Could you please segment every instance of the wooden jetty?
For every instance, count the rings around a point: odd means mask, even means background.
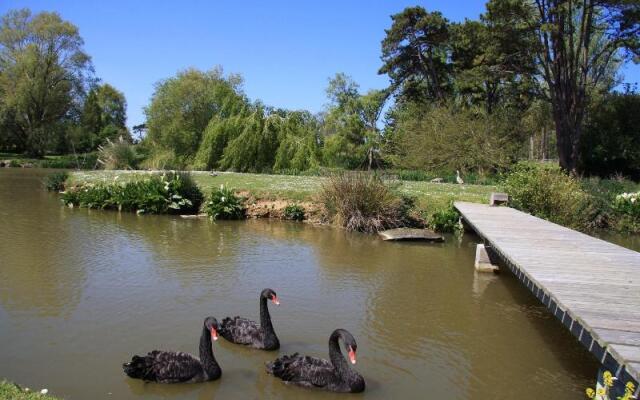
[[[476,232],[490,249],[514,274],[602,364],[605,369],[610,371],[624,383],[633,378],[636,389],[640,380],[640,253],[616,245],[575,231],[507,207],[493,207],[481,204],[457,202],[453,204],[461,214],[464,222]]]

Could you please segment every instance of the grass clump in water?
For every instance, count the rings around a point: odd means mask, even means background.
[[[373,174],[361,172],[346,172],[331,176],[324,184],[319,194],[319,200],[324,206],[329,220],[349,230],[372,233],[382,230],[403,226],[406,221],[406,207],[401,197],[396,194],[380,177]]]
[[[141,213],[162,214],[182,214],[197,213],[203,200],[203,195],[189,174],[181,173],[171,173],[161,176],[153,176],[148,179],[118,183],[119,176],[115,177],[112,183],[85,184],[71,188],[63,194],[62,200],[66,205],[90,208],[111,209]]]
[[[240,219],[244,217],[245,211],[245,207],[243,203],[243,199],[235,195],[233,190],[221,185],[219,188],[212,190],[208,200],[205,205],[204,209],[208,216],[214,219]]]

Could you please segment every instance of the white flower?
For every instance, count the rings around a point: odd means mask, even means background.
[[[39,392],[42,394],[46,394],[48,393],[48,389],[44,388],[46,389],[43,389]]]
[[[631,198],[630,201],[631,203],[635,203],[636,202],[636,198]]]
[[[221,202],[225,202],[225,198],[223,195],[221,198]]]

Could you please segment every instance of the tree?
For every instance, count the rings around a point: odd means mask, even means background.
[[[386,35],[382,42],[382,60],[384,64],[379,70],[378,74],[388,74],[391,80],[391,87],[392,91],[400,90],[404,96],[414,100],[430,99],[440,101],[444,100],[450,89],[450,72],[448,43],[450,34],[449,21],[439,12],[428,13],[424,8],[418,6],[408,8],[397,14],[391,16],[393,22],[391,28],[385,31]]]
[[[123,94],[107,83],[93,87],[89,92],[84,103],[80,120],[80,124],[85,138],[83,142],[87,143],[89,148],[86,150],[94,150],[97,146],[105,143],[107,139],[114,140],[121,137],[131,142],[131,136],[126,126],[126,100]]]
[[[323,152],[324,156],[324,161],[328,166],[347,168],[359,168],[366,164],[370,169],[375,161],[379,161],[380,133],[377,125],[389,92],[385,90],[371,90],[364,95],[359,94],[359,85],[350,77],[342,73],[337,73],[329,82],[326,92],[330,102],[327,106],[322,125],[322,132],[325,137]]]
[[[176,156],[186,159],[191,159],[196,153],[200,145],[203,133],[213,116],[227,118],[243,112],[248,103],[241,89],[242,79],[236,75],[224,76],[221,67],[206,72],[190,69],[179,72],[176,77],[169,78],[158,83],[152,96],[151,103],[145,110],[148,131],[146,139],[153,144],[173,151]]]
[[[35,156],[41,156],[60,133],[66,119],[71,118],[72,108],[77,108],[84,91],[85,85],[93,72],[90,57],[82,50],[83,42],[77,27],[61,18],[57,13],[44,12],[34,15],[26,9],[9,12],[3,16],[0,26],[0,92],[4,94],[0,100],[1,114],[10,119],[4,126],[11,126],[16,150],[24,150]],[[9,134],[4,130],[3,136]]]
[[[581,143],[582,149],[580,163],[580,170],[586,174],[598,175],[606,179],[617,174],[622,174],[637,180],[640,179],[640,94],[629,91],[625,93],[617,93],[609,94],[590,106],[590,111],[585,126]]]
[[[558,154],[561,167],[567,171],[576,172],[581,153],[581,140],[586,111],[589,104],[589,92],[599,84],[616,59],[626,59],[640,56],[640,2],[628,0],[532,0],[530,14],[533,18],[533,27],[537,40],[537,58],[543,79],[548,87],[548,98],[551,103],[556,132]],[[522,17],[528,19],[529,14]]]

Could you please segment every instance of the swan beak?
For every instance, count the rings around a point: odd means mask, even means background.
[[[211,337],[213,341],[217,341],[218,339],[218,335],[216,329],[212,327],[211,330]]]
[[[280,304],[278,297],[275,295],[273,295],[272,298],[272,302],[277,305],[281,305]]]
[[[350,361],[352,364],[356,364],[356,354],[354,350],[350,348],[348,354]]]

